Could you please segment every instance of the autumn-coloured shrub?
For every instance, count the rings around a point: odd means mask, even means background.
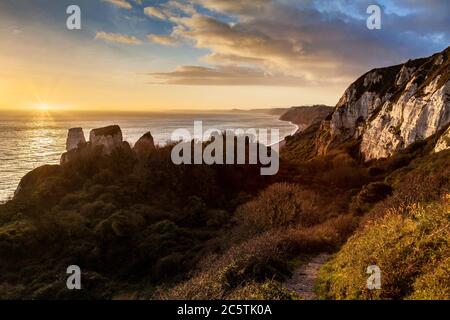
[[[280,231],[267,232],[232,247],[223,254],[211,256],[203,260],[197,273],[190,279],[171,288],[161,288],[153,298],[160,299],[247,299],[267,298],[288,299],[293,298],[292,294],[280,289],[280,281],[290,276],[290,267],[287,262],[289,259],[327,251],[335,251],[351,234],[357,226],[357,221],[350,215],[345,215],[327,221],[321,224],[308,228],[291,228]]]
[[[316,208],[319,203],[317,194],[311,191],[303,189],[298,185],[282,183],[278,183],[270,186],[259,194],[257,198],[243,205],[237,209],[236,216],[239,222],[245,225],[249,228],[259,231],[271,230],[275,228],[286,227],[298,224],[302,226],[309,226],[320,221],[322,217],[318,216]]]
[[[385,183],[381,182],[373,182],[363,187],[359,193],[353,198],[351,205],[351,211],[357,214],[361,214],[368,211],[374,204],[384,199],[392,194],[393,190],[391,186]]]
[[[450,289],[450,282],[444,280],[449,279],[445,273],[450,255],[450,206],[449,197],[438,202],[426,205],[415,204],[405,207],[389,210],[383,218],[366,224],[363,230],[359,231],[346,243],[333,260],[322,269],[319,286],[319,291],[324,298],[339,299],[382,299],[425,298],[429,297],[438,298],[449,298],[444,296]],[[366,285],[368,276],[366,272],[367,267],[373,264],[377,265],[381,270],[381,290],[369,290]]]
[[[393,172],[388,175],[385,180],[393,189],[392,196],[387,197],[385,200],[377,202],[369,212],[365,215],[364,220],[370,221],[383,216],[390,208],[405,207],[415,203],[425,203],[439,200],[441,198],[450,191],[450,150],[436,154],[429,154],[422,158],[418,158],[408,166]]]
[[[430,265],[424,273],[417,278],[413,285],[413,293],[409,296],[406,297],[406,299],[422,300],[446,300],[450,299],[450,257],[447,258],[437,263],[437,265]]]

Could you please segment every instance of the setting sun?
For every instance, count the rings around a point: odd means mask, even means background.
[[[406,311],[415,310],[411,300],[430,301],[434,312],[439,300],[450,301],[450,0],[20,0],[0,0],[0,307],[10,302],[13,313],[31,308],[17,308],[16,300],[37,303],[49,301],[145,301],[141,309],[175,319],[280,318],[304,313],[328,311],[348,317],[355,303],[372,312],[371,306],[399,304]],[[99,304],[99,313],[119,309]],[[74,311],[84,316],[82,305]]]
[[[37,104],[36,103],[35,107],[37,110],[42,111],[47,111],[56,109],[56,107],[44,102],[42,102]]]
[[[35,108],[38,110],[43,111],[47,111],[52,108],[51,107],[48,103],[40,103],[36,104]]]

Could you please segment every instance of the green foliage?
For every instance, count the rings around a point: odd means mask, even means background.
[[[389,299],[441,297],[450,290],[450,282],[444,282],[449,277],[443,273],[448,266],[450,239],[450,202],[446,199],[440,202],[425,206],[417,205],[392,210],[383,218],[367,225],[364,229],[353,236],[343,247],[333,260],[322,269],[319,291],[325,298],[340,299]],[[381,268],[382,276],[382,290],[368,290],[366,286],[367,276],[366,267],[374,263]]]
[[[229,299],[234,300],[297,300],[297,296],[295,294],[284,288],[282,286],[279,282],[273,280],[269,280],[263,283],[253,282],[249,283],[242,287],[234,291],[229,297]]]
[[[393,191],[392,187],[385,183],[379,182],[373,182],[363,187],[359,193],[354,198],[350,207],[352,211],[357,214],[361,214],[368,211],[374,204],[382,200],[391,195]]]
[[[253,228],[259,231],[263,231],[281,227],[287,227],[298,224],[305,226],[311,225],[320,220],[320,217],[314,216],[314,208],[318,205],[317,196],[314,192],[305,190],[296,185],[283,183],[278,183],[271,186],[259,194],[255,200],[249,202],[238,208],[237,213],[237,219],[249,228]]]
[[[325,251],[332,251],[337,249],[354,230],[357,222],[349,215],[334,218],[310,228],[291,228],[280,231],[273,230],[256,236],[232,246],[222,254],[209,256],[202,259],[199,270],[189,280],[182,282],[171,288],[163,287],[159,288],[155,297],[159,299],[255,299],[260,298],[289,299],[296,298],[293,294],[280,287],[282,281],[291,275],[294,266],[292,263],[293,259],[305,260],[307,256]]]
[[[281,281],[289,277],[297,262],[322,252],[338,252],[335,259],[328,264],[321,275],[320,292],[324,298],[376,298],[441,299],[448,295],[448,247],[448,202],[439,202],[450,190],[450,152],[432,153],[436,137],[417,143],[388,159],[362,164],[354,141],[330,147],[325,157],[315,154],[317,126],[290,138],[283,150],[280,172],[276,177],[261,177],[258,166],[242,165],[232,166],[174,165],[170,159],[171,144],[153,151],[144,157],[137,157],[127,143],[108,156],[102,155],[101,148],[91,148],[88,144],[70,155],[70,162],[61,166],[45,166],[32,171],[23,178],[19,192],[14,199],[0,206],[0,299],[107,299],[119,297],[193,299],[296,299],[295,295],[282,288]],[[365,291],[365,267],[375,262],[383,269],[382,292]],[[82,267],[84,291],[72,293],[65,288],[66,269],[71,263]],[[340,249],[361,224],[361,229]]]
[[[407,299],[422,300],[448,300],[450,296],[450,257],[449,257],[442,261],[436,261],[436,264],[430,265],[426,271],[421,275],[417,278],[413,285],[413,292],[410,296],[406,297]]]
[[[170,160],[171,146],[157,149],[144,159],[138,159],[127,143],[108,156],[102,155],[101,148],[92,148],[89,144],[70,154],[70,161],[62,166],[44,166],[31,172],[22,179],[20,192],[12,201],[0,206],[0,298],[64,299],[69,298],[113,298],[119,290],[126,291],[129,287],[149,295],[156,284],[180,281],[190,271],[203,256],[218,248],[209,242],[230,227],[231,214],[247,193],[254,193],[263,186],[258,169],[242,166],[231,169],[223,166],[175,166]],[[71,264],[80,265],[89,287],[80,294],[70,293],[65,286],[65,269]],[[238,179],[240,187],[235,189],[235,183]]]

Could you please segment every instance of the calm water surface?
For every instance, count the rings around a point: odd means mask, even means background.
[[[276,128],[280,129],[280,139],[294,132],[296,127],[290,123],[278,120],[278,116],[261,113],[234,113],[230,112],[214,113],[159,113],[137,114],[73,114],[51,113],[45,112],[21,114],[22,113],[0,113],[0,202],[4,202],[12,196],[21,178],[31,170],[45,164],[59,164],[60,156],[65,150],[65,146],[68,129],[74,127],[82,127],[87,141],[91,129],[114,124],[120,125],[125,140],[133,145],[146,131],[151,131],[156,144],[163,144],[170,140],[171,133],[178,128],[186,128],[193,132],[193,121],[203,121],[204,130],[211,128],[219,129]]]

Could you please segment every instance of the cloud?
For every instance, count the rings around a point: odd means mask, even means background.
[[[126,9],[130,10],[132,7],[132,5],[128,2],[125,0],[101,0],[103,1],[114,5],[120,8],[125,9]]]
[[[299,30],[287,27],[281,21],[277,25],[273,23],[269,25],[258,21],[233,24],[223,22],[211,17],[195,13],[192,17],[174,18],[178,25],[173,29],[172,36],[189,41],[197,48],[209,49],[212,53],[205,57],[205,61],[212,62],[216,64],[239,65],[251,64],[268,72],[282,72],[291,76],[300,76],[314,81],[322,75],[338,74],[340,78],[344,74],[336,70],[339,61],[336,57],[333,62],[332,56],[321,52],[312,50],[300,40],[306,35]],[[328,35],[334,36],[331,30]]]
[[[296,86],[309,84],[305,80],[299,77],[287,76],[280,74],[270,74],[258,69],[241,67],[218,67],[212,68],[197,66],[183,66],[172,72],[162,73],[151,73],[150,75],[157,80],[154,84],[160,84],[160,83],[176,85],[201,85],[224,86],[240,86],[244,85],[263,86]]]
[[[157,35],[153,34],[148,34],[147,37],[149,41],[158,44],[168,46],[176,46],[178,43],[178,41],[174,38],[170,36]]]
[[[145,8],[144,9],[144,13],[150,17],[155,18],[162,20],[166,20],[167,18],[166,14],[161,9],[154,7],[147,7]]]
[[[199,59],[212,67],[205,69],[193,69],[192,65],[164,74],[156,74],[159,78],[171,83],[189,84],[189,74],[192,84],[215,82],[232,83],[228,79],[242,68],[250,68],[260,73],[246,73],[245,84],[254,81],[259,84],[256,75],[266,74],[277,75],[282,84],[323,85],[340,83],[344,86],[369,69],[399,63],[410,58],[427,55],[442,48],[442,42],[448,41],[450,25],[448,14],[450,7],[450,1],[432,0],[425,5],[415,0],[390,0],[384,7],[381,30],[368,30],[366,26],[367,8],[372,0],[362,0],[357,2],[346,0],[338,0],[331,2],[327,0],[264,0],[242,1],[216,0],[200,0],[180,1],[172,0],[157,10],[174,25],[170,37],[190,44],[195,48],[210,51]],[[187,7],[178,15],[172,10],[177,7]],[[214,75],[220,75],[220,82]]]
[[[176,0],[170,0],[162,5],[162,6],[166,11],[166,13],[171,15],[174,16],[178,16],[181,14],[185,14],[192,15],[196,13],[198,13],[197,12],[192,3],[185,2],[181,2]]]
[[[148,6],[144,8],[144,12],[147,16],[161,20],[171,20],[174,18],[193,15],[197,13],[196,9],[195,9],[193,4],[188,2],[176,0],[170,0],[162,4],[158,7],[154,6]]]
[[[241,1],[217,0],[192,0],[192,2],[202,6],[216,12],[224,13],[229,14],[250,15],[254,15],[265,10],[266,7],[272,4],[273,0],[263,0]]]
[[[99,40],[103,40],[108,42],[112,42],[131,45],[138,45],[142,44],[142,41],[136,37],[122,34],[114,33],[109,33],[105,32],[101,31],[103,32],[97,32],[95,38],[95,39]]]

